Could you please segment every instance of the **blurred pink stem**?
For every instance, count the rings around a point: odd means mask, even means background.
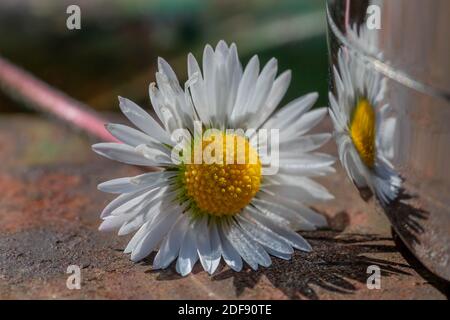
[[[102,117],[88,106],[70,97],[33,76],[29,73],[8,61],[0,56],[0,84],[5,93],[12,98],[17,99],[30,105],[39,111],[51,114],[64,121],[78,128],[82,129],[88,133],[104,141],[118,141],[105,129],[104,124],[109,122]]]
[[[346,0],[345,17],[345,29],[347,32],[347,29],[351,26],[349,25],[350,21],[349,23],[350,15],[350,0]]]

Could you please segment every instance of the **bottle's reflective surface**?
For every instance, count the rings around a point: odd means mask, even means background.
[[[340,158],[350,177],[358,187],[364,197],[374,196],[378,207],[387,214],[396,231],[411,250],[431,271],[450,281],[450,43],[447,38],[450,31],[450,0],[434,0],[433,5],[421,0],[372,1],[366,0],[329,0],[327,8],[329,31],[330,62],[332,66],[332,74],[330,103]]]

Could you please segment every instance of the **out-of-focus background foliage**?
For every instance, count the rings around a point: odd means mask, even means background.
[[[163,56],[175,69],[181,82],[186,81],[186,56],[190,51],[200,60],[205,43],[216,44],[219,39],[237,43],[242,63],[245,65],[252,55],[258,54],[263,64],[273,56],[279,60],[279,70],[289,69],[293,70],[293,80],[284,102],[308,92],[318,90],[320,94],[319,105],[326,105],[327,77],[327,59],[325,9],[325,1],[311,0],[219,0],[213,1],[189,0],[0,0],[0,54],[61,90],[98,110],[118,111],[117,95],[126,96],[146,107],[150,106],[147,89],[150,82],[154,81],[155,64],[157,56]],[[68,30],[66,26],[66,7],[72,3],[81,7],[81,30]],[[19,112],[28,111],[25,107],[14,102],[0,92],[0,112]]]

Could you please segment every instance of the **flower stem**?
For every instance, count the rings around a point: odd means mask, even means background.
[[[34,109],[40,112],[53,115],[76,128],[81,129],[87,133],[101,140],[113,142],[118,141],[105,129],[104,124],[109,122],[101,116],[90,107],[72,98],[60,91],[56,89],[0,56],[0,87],[9,97]]]

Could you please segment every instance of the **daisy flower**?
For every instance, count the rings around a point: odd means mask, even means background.
[[[396,119],[389,116],[390,108],[388,104],[383,102],[386,86],[386,79],[363,63],[355,52],[340,47],[337,56],[338,60],[337,67],[333,66],[334,81],[336,94],[329,93],[330,113],[335,130],[334,134],[338,147],[339,158],[349,177],[358,188],[369,188],[385,206],[397,197],[401,183],[401,179],[395,171],[391,162],[394,156],[394,141],[396,125]],[[370,32],[363,27],[358,34],[354,29],[349,29],[349,38],[357,43],[356,44],[373,52],[374,43],[377,39],[375,32]]]
[[[150,98],[157,117],[162,124],[130,100],[119,97],[121,110],[137,129],[118,124],[107,124],[107,130],[122,143],[100,143],[93,146],[95,152],[110,159],[133,165],[156,168],[158,170],[131,177],[121,178],[102,183],[98,187],[101,191],[121,194],[102,211],[100,230],[118,229],[119,236],[135,232],[125,250],[134,262],[143,259],[153,251],[158,251],[153,260],[153,269],[167,268],[176,259],[176,270],[182,275],[188,275],[199,259],[203,269],[211,274],[216,270],[222,258],[229,267],[236,271],[241,271],[244,260],[254,271],[260,266],[268,267],[271,263],[270,255],[289,260],[295,248],[310,252],[311,246],[295,230],[312,230],[326,225],[326,219],[307,206],[312,203],[334,198],[327,190],[311,178],[333,172],[334,157],[314,151],[329,140],[331,133],[307,134],[327,113],[326,107],[309,111],[317,99],[317,93],[312,93],[294,100],[280,110],[275,111],[290,84],[291,72],[286,70],[277,77],[277,61],[272,59],[260,70],[258,57],[254,56],[243,70],[239,60],[236,45],[229,46],[221,40],[214,49],[207,44],[203,52],[202,70],[192,54],[188,56],[188,79],[182,89],[173,70],[165,60],[159,57],[155,83],[150,84]],[[279,129],[278,162],[268,163],[263,149],[269,147],[268,143],[258,143],[256,129]],[[234,160],[214,163],[192,161],[192,156],[185,150],[199,150],[204,153],[218,138],[224,138],[214,156],[220,160]],[[207,134],[195,134],[199,121],[201,129],[214,129],[217,134],[211,141]],[[236,161],[235,145],[244,146],[243,162]],[[229,133],[230,129],[242,129],[245,134]],[[180,145],[187,148],[174,152]]]

